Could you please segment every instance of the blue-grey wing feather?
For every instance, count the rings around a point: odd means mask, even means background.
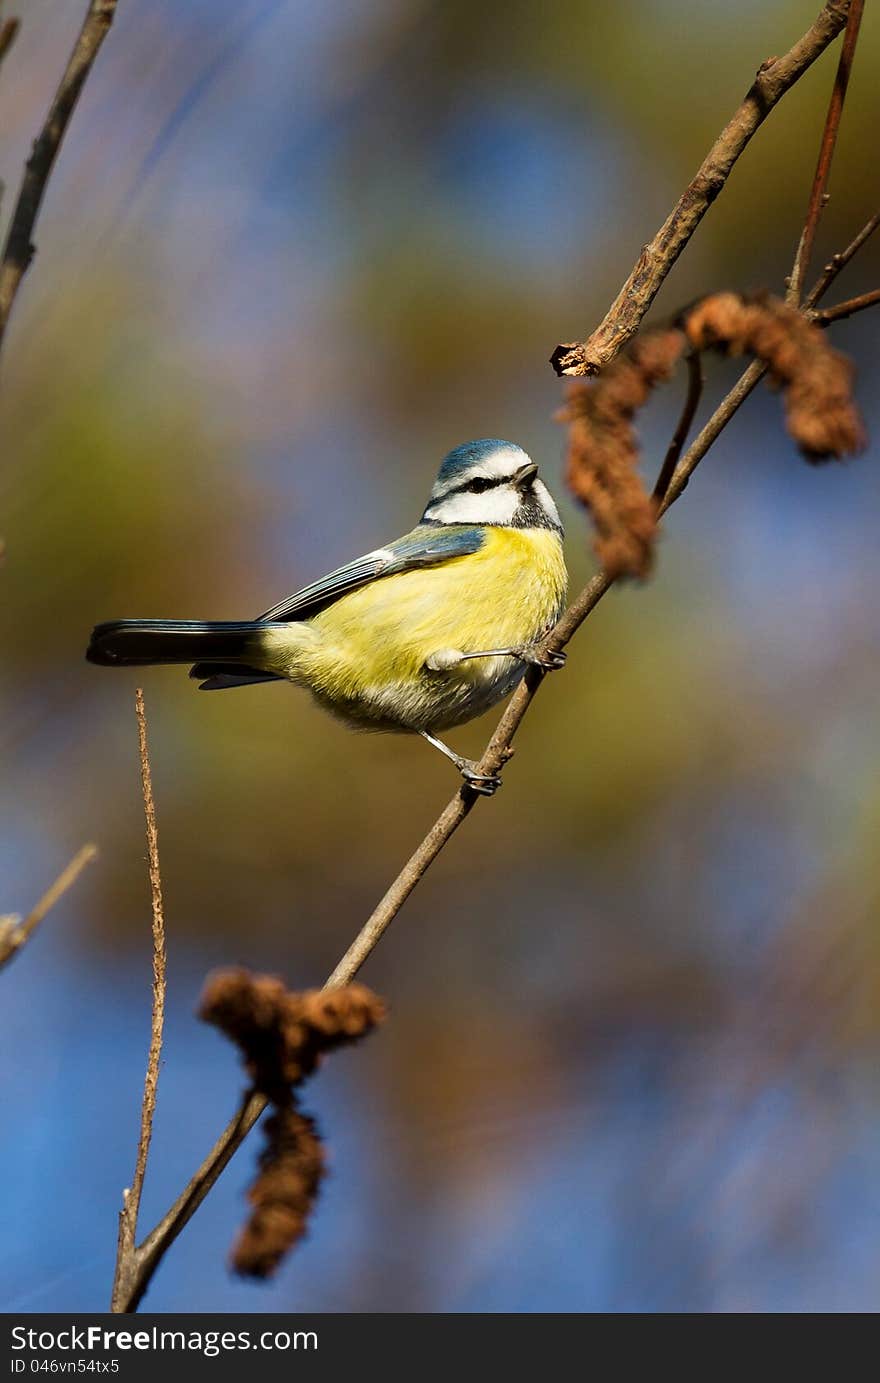
[[[420,525],[410,533],[383,548],[355,560],[297,591],[259,616],[259,620],[272,621],[300,620],[310,618],[351,591],[384,577],[437,564],[477,552],[484,542],[484,532],[480,527]]]

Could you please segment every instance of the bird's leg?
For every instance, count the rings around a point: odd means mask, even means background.
[[[481,795],[490,796],[501,786],[501,778],[495,775],[484,775],[479,772],[476,762],[462,757],[440,740],[426,731],[419,731],[420,735],[449,759],[456,767],[470,788]]]
[[[565,664],[567,655],[563,651],[541,650],[538,644],[530,644],[461,654],[461,661],[469,659],[500,656],[509,656],[514,657],[527,664],[538,667],[545,671],[560,670]]]

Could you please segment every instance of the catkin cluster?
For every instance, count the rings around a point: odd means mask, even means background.
[[[685,351],[715,350],[730,356],[749,355],[765,364],[772,383],[781,391],[788,432],[811,464],[857,453],[865,443],[864,427],[853,396],[854,368],[849,359],[831,347],[823,332],[799,310],[770,295],[747,297],[727,291],[703,298],[684,312],[672,326],[643,333],[598,378],[570,383],[559,419],[568,426],[566,477],[570,490],[587,509],[594,525],[596,555],[609,576],[647,577],[652,567],[657,533],[657,507],[645,487],[638,468],[640,449],[634,419],[654,389],[670,377]]]
[[[299,1108],[296,1088],[313,1073],[323,1056],[335,1047],[361,1039],[386,1016],[384,1001],[358,983],[331,989],[291,992],[279,979],[238,969],[220,972],[208,978],[199,1007],[199,1016],[219,1029],[239,1047],[253,1087],[267,1096],[275,1108],[264,1126],[264,1145],[258,1160],[258,1173],[247,1193],[252,1211],[232,1250],[232,1267],[241,1275],[264,1278],[273,1274],[287,1253],[303,1235],[325,1171],[325,1151],[314,1120]]]

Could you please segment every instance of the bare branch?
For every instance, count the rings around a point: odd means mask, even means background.
[[[826,326],[832,322],[846,318],[880,303],[880,289],[875,289],[825,309],[820,310],[811,314],[811,320],[820,326]]]
[[[817,163],[810,194],[805,222],[796,253],[794,264],[787,288],[786,301],[796,306],[800,301],[803,284],[810,262],[817,226],[827,200],[827,188],[845,97],[850,76],[863,12],[864,0],[852,0],[847,21],[841,53],[824,126]]]
[[[672,438],[653,491],[653,499],[660,505],[664,499],[698,408],[705,381],[699,352],[691,350],[686,357],[688,369],[688,389],[680,418]]]
[[[133,1270],[122,1292],[115,1293],[111,1310],[119,1314],[136,1311],[160,1261],[190,1220],[267,1106],[267,1096],[248,1092],[240,1109],[223,1133],[182,1193],[135,1252],[132,1262]]]
[[[804,301],[804,308],[813,307],[825,294],[827,290],[839,274],[880,225],[880,212],[876,212],[869,220],[846,249],[834,255],[825,267],[821,276]]]
[[[42,129],[33,146],[25,171],[0,264],[0,349],[14,301],[21,283],[35,252],[32,235],[49,179],[65,133],[83,87],[115,15],[118,0],[91,0],[88,11]]]
[[[852,0],[829,0],[809,30],[784,57],[767,59],[761,66],[746,97],[711,148],[698,171],[662,227],[642,251],[634,267],[600,325],[585,342],[559,345],[550,357],[557,374],[575,376],[596,374],[607,365],[637,330],[654,297],[708,209],[724,187],[733,166],[771,110],[836,37],[846,23]]]
[[[151,1031],[142,1103],[140,1133],[131,1188],[123,1191],[123,1206],[120,1213],[116,1264],[110,1311],[129,1309],[119,1304],[130,1297],[138,1271],[138,1253],[135,1246],[138,1216],[152,1133],[162,1047],[166,983],[166,945],[157,830],[147,738],[147,728],[142,688],[137,688],[135,701],[138,735],[142,792],[145,816],[152,912],[152,965],[153,969]]]
[[[75,882],[87,864],[97,857],[97,847],[93,844],[86,844],[81,848],[23,921],[13,917],[0,917],[0,968],[6,965],[27,942],[48,913]]]
[[[680,462],[670,482],[659,511],[662,516],[685,490],[696,467],[738,410],[768,371],[765,362],[757,360],[750,364],[704,426]]]

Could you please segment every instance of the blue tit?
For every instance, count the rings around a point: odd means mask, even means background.
[[[282,679],[309,689],[319,703],[356,729],[417,733],[447,756],[474,790],[489,795],[500,781],[484,775],[437,737],[437,732],[462,724],[490,709],[512,691],[530,662],[546,668],[560,666],[563,655],[541,658],[535,647],[561,614],[567,582],[559,514],[535,464],[519,446],[494,438],[461,444],[444,458],[420,522],[410,533],[328,574],[246,623],[125,619],[97,625],[85,656],[95,664],[116,666],[195,663],[190,672],[207,691]]]

